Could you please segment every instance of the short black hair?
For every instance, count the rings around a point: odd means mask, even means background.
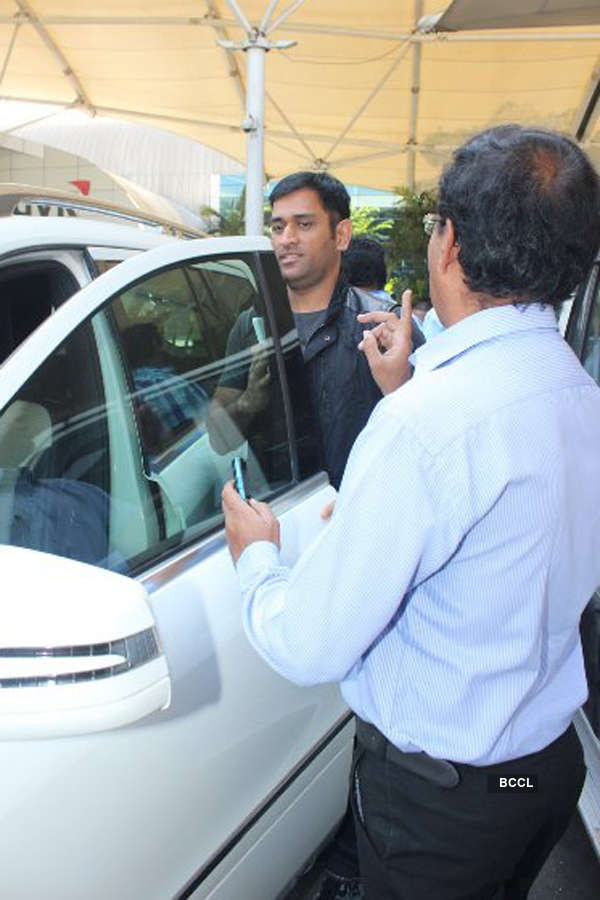
[[[384,250],[381,244],[376,239],[360,235],[352,238],[347,248],[342,255],[342,264],[347,277],[350,284],[360,287],[373,285],[378,289],[383,289],[387,280],[387,275]]]
[[[469,290],[519,302],[540,302],[556,305],[566,299],[585,276],[600,245],[600,180],[584,152],[569,138],[553,132],[513,124],[492,128],[474,136],[455,152],[440,181],[438,211],[443,221],[448,218],[453,222],[461,267]]]
[[[328,212],[332,226],[334,226],[343,219],[350,218],[350,197],[343,183],[330,174],[307,171],[301,171],[289,175],[280,180],[270,193],[269,200],[271,207],[278,200],[301,189],[311,189],[318,194],[324,209]]]

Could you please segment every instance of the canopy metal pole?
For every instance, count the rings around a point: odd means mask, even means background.
[[[264,130],[265,108],[265,54],[271,49],[286,49],[295,45],[294,41],[270,42],[261,29],[252,26],[236,0],[227,0],[227,4],[234,13],[239,23],[246,32],[247,39],[239,44],[225,39],[216,42],[228,51],[243,50],[247,55],[246,78],[246,116],[241,126],[246,135],[246,187],[245,210],[245,234],[250,235],[259,235],[263,233],[264,223]],[[267,24],[277,4],[271,0],[263,18],[263,24]]]
[[[263,207],[264,203],[264,120],[265,98],[265,60],[267,48],[256,43],[250,45],[246,51],[247,59],[247,78],[246,119],[243,126],[246,133],[246,158],[247,162],[245,212],[245,231],[247,235],[258,235],[263,233],[264,225]]]
[[[421,67],[421,43],[415,43],[413,47],[411,96],[411,104],[408,139],[407,137],[406,184],[410,191],[415,192],[416,149]],[[415,28],[417,28],[423,13],[423,0],[415,0],[414,11]]]

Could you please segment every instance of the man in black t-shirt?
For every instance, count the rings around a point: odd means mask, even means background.
[[[273,248],[287,287],[288,298],[301,343],[310,396],[317,422],[325,467],[334,486],[339,486],[351,447],[382,395],[372,376],[365,356],[357,349],[366,326],[357,321],[358,313],[392,309],[395,305],[388,299],[379,299],[352,286],[348,281],[342,266],[342,254],[351,240],[350,206],[348,193],[340,181],[324,173],[300,172],[281,179],[270,195],[272,210],[271,230]],[[412,333],[414,347],[424,341],[416,325]]]

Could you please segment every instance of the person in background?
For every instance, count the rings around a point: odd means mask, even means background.
[[[364,235],[359,235],[352,238],[343,255],[343,268],[350,284],[355,286],[377,298],[393,302],[392,298],[385,289],[387,274],[384,249],[378,240]]]
[[[413,304],[413,316],[417,318],[422,324],[428,311],[432,308],[430,302],[426,300],[416,300]]]
[[[290,571],[279,564],[279,525],[266,504],[244,503],[228,483],[223,490],[227,540],[241,582],[244,629],[257,651],[278,673],[301,685],[336,681],[357,717],[357,746],[352,769],[352,799],[366,900],[491,900],[496,897],[524,900],[543,863],[573,816],[585,776],[584,756],[571,719],[588,694],[578,625],[582,611],[600,581],[600,390],[559,334],[554,310],[584,278],[600,243],[600,180],[580,147],[568,138],[536,128],[507,125],[484,131],[458,149],[440,181],[438,211],[427,218],[430,293],[444,331],[413,354],[414,377],[409,379],[409,319],[379,312],[360,317],[379,324],[361,342],[375,378],[388,391],[353,447],[330,524]]]
[[[364,291],[368,292],[374,297],[394,303],[393,299],[385,289],[385,285],[387,281],[387,273],[384,250],[378,240],[364,235],[360,235],[352,238],[347,250],[343,253],[343,267],[349,282]],[[421,317],[415,312],[416,304],[413,308],[413,322],[426,338]]]

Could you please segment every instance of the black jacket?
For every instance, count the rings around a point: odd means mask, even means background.
[[[326,320],[309,339],[305,348],[304,359],[313,409],[320,435],[324,466],[334,487],[339,487],[348,456],[356,437],[365,425],[373,409],[382,396],[370,372],[366,357],[357,348],[365,327],[355,317],[361,312],[392,309],[400,311],[397,304],[379,299],[349,284],[341,274],[330,301]],[[419,328],[413,323],[413,350],[425,341]]]

